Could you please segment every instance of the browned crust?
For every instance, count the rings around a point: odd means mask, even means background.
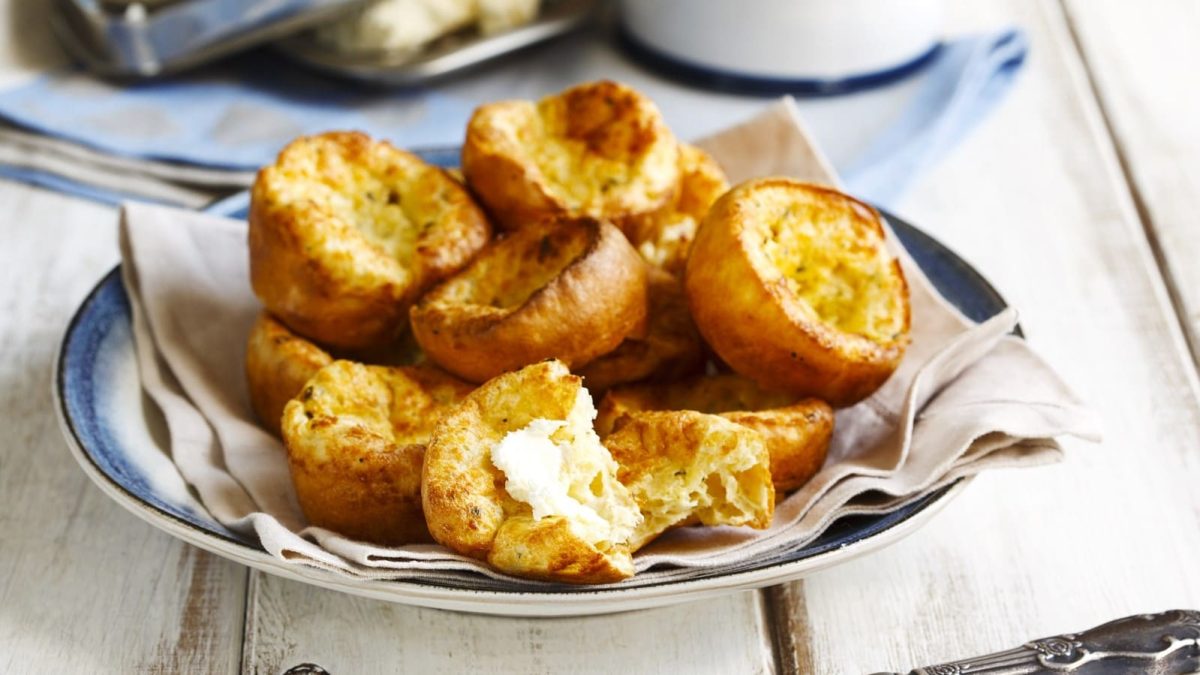
[[[280,433],[280,421],[285,405],[302,390],[305,383],[323,367],[334,359],[321,348],[309,341],[294,334],[266,312],[261,312],[252,327],[246,348],[245,367],[250,403],[256,415],[265,427],[278,437]]]
[[[288,404],[283,420],[283,439],[288,452],[290,473],[299,504],[309,523],[353,539],[388,546],[433,541],[425,524],[420,493],[426,442],[436,422],[453,401],[466,397],[472,387],[431,366],[388,367],[363,365],[338,360],[312,378],[295,400]],[[335,431],[342,417],[352,417],[368,412],[389,418],[387,431],[358,423]],[[388,392],[381,395],[380,384]]]
[[[598,407],[596,430],[603,437],[607,437],[624,417],[642,411],[669,410],[688,410],[718,415],[760,433],[768,449],[772,479],[776,491],[781,494],[798,488],[812,478],[824,464],[834,429],[833,409],[826,402],[813,398],[798,400],[793,395],[765,391],[746,378],[732,374],[695,378],[664,384],[650,384],[619,387],[609,391]]]
[[[473,192],[486,207],[499,228],[516,229],[525,223],[569,214],[567,207],[550,195],[535,167],[521,157],[502,151],[510,142],[504,130],[489,123],[491,115],[520,115],[519,102],[499,102],[482,106],[474,112],[468,124],[461,160],[464,177]]]
[[[704,354],[701,340],[691,317],[681,283],[669,273],[651,267],[648,271],[647,302],[647,330],[644,336],[627,338],[613,351],[594,360],[576,372],[584,377],[585,384],[594,395],[614,386],[648,379],[671,380],[701,372],[704,366]]]
[[[809,319],[785,285],[765,283],[746,252],[760,243],[747,236],[747,212],[758,190],[777,186],[806,191],[826,201],[830,208],[843,209],[867,224],[877,239],[872,245],[883,246],[884,233],[880,216],[873,208],[835,190],[784,178],[767,178],[749,181],[734,188],[714,204],[700,228],[686,269],[685,286],[694,320],[707,342],[735,370],[767,388],[782,389],[801,396],[817,396],[838,407],[850,405],[873,393],[894,372],[908,344],[910,316],[907,287],[903,286],[903,332],[888,344],[841,331],[824,322]],[[903,285],[904,278],[897,260],[891,266]]]
[[[781,494],[797,489],[809,481],[824,466],[834,427],[833,409],[823,401],[811,398],[783,408],[758,411],[732,411],[719,413],[722,417],[758,432],[766,444],[770,459],[771,476],[776,492]]]
[[[297,333],[332,347],[348,349],[372,349],[392,343],[406,330],[407,308],[422,290],[462,267],[490,238],[490,225],[465,188],[438,168],[427,166],[418,157],[356,132],[334,132],[295,140],[280,153],[276,163],[261,170],[252,189],[248,231],[252,288],[271,312]],[[430,220],[417,239],[415,263],[406,269],[363,238],[352,223],[344,222],[323,205],[309,199],[295,199],[286,191],[287,175],[306,155],[319,152],[338,153],[386,180],[397,180],[396,189],[413,201],[418,213],[428,214]],[[353,252],[322,253],[318,244],[328,237],[353,243]],[[402,180],[402,166],[417,173],[411,180]],[[371,273],[366,273],[364,258],[372,258]]]
[[[411,312],[413,333],[428,357],[449,371],[476,383],[548,358],[557,358],[572,367],[579,367],[612,350],[642,323],[646,314],[646,269],[619,230],[607,223],[586,219],[556,221],[515,231],[486,248],[460,276],[471,276],[477,266],[489,264],[489,258],[520,252],[520,258],[535,266],[541,246],[562,236],[588,236],[588,242],[582,254],[517,307],[491,310],[449,298],[453,278],[424,296]],[[509,276],[529,274],[528,268],[498,270],[496,274]],[[479,279],[479,284],[504,286],[504,277]]]
[[[422,484],[422,496],[427,526],[436,541],[458,553],[488,562],[498,569],[523,577],[570,583],[607,583],[626,578],[634,573],[628,550],[622,547],[603,552],[572,534],[564,518],[554,516],[534,521],[529,506],[512,499],[503,489],[504,474],[491,463],[490,449],[508,433],[525,427],[534,419],[565,419],[573,408],[582,381],[570,374],[561,362],[547,361],[499,376],[484,384],[456,406],[438,425],[426,453]]]
[[[501,101],[480,106],[469,120],[462,155],[462,171],[468,184],[501,228],[514,229],[526,223],[557,217],[591,217],[616,220],[654,210],[672,198],[678,170],[668,168],[665,176],[638,176],[656,193],[652,201],[642,203],[618,191],[595,206],[581,206],[570,203],[551,188],[546,177],[531,157],[539,140],[518,137],[514,124],[540,113],[538,108],[525,101]],[[539,106],[554,106],[565,119],[565,128],[559,131],[563,136],[578,144],[581,151],[589,155],[634,163],[658,146],[676,147],[674,138],[654,103],[628,86],[610,81],[599,81],[575,86],[543,101]],[[606,190],[605,185],[594,185],[594,190]],[[589,180],[584,176],[575,176],[578,181]]]
[[[328,461],[319,462],[294,454],[289,454],[289,467],[299,503],[309,523],[338,533],[351,539],[389,546],[433,541],[425,525],[420,498],[420,480],[425,446],[416,444],[399,447],[379,436],[355,429],[339,440]]]
[[[715,201],[729,189],[729,183],[722,169],[710,155],[697,147],[681,143],[679,149],[680,185],[675,197],[658,210],[630,217],[618,223],[633,245],[649,263],[678,276],[683,275],[697,228]]]

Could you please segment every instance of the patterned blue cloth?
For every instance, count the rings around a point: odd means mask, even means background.
[[[0,119],[30,131],[76,142],[104,153],[225,170],[251,170],[271,161],[282,145],[295,136],[332,129],[356,128],[415,150],[457,147],[470,113],[479,102],[497,98],[540,96],[581,80],[605,76],[630,81],[660,103],[669,122],[681,137],[688,138],[746,118],[763,100],[697,92],[653,77],[616,55],[608,44],[581,45],[577,42],[551,47],[559,52],[539,52],[430,89],[385,91],[333,80],[292,65],[271,52],[257,51],[187,76],[120,86],[97,81],[78,71],[54,74],[0,95]],[[919,174],[951,148],[1004,97],[1029,50],[1021,31],[1009,30],[948,41],[935,60],[913,80],[888,86],[904,93],[905,98],[856,157],[834,159],[852,192],[886,206],[895,201]],[[130,197],[49,173],[0,165],[0,175],[111,203]],[[800,101],[801,112],[807,116],[807,106],[821,106],[828,117],[828,103]],[[816,129],[819,141],[827,143],[826,134],[856,132]]]

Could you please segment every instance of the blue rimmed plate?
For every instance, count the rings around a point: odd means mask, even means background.
[[[60,420],[73,455],[90,478],[115,501],[152,525],[199,547],[266,572],[354,594],[408,604],[482,613],[533,616],[585,615],[652,607],[791,580],[890,544],[919,527],[965,486],[964,480],[885,514],[847,517],[835,522],[820,538],[801,550],[711,570],[698,578],[636,587],[514,588],[487,577],[456,574],[437,581],[377,581],[348,579],[321,571],[283,564],[265,552],[254,538],[229,530],[214,520],[197,501],[169,459],[166,428],[156,408],[141,392],[133,348],[129,300],[117,268],[99,282],[73,317],[61,344],[54,382]],[[894,217],[887,216],[898,237],[941,293],[970,318],[982,321],[1006,307],[998,293],[962,259],[918,229]]]

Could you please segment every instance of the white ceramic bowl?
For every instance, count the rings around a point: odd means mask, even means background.
[[[636,46],[686,68],[712,70],[716,75],[757,79],[828,82],[880,79],[921,61],[940,42],[941,0],[621,0],[622,20],[627,37]]]

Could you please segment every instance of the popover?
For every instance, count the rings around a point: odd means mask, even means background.
[[[285,406],[319,370],[333,361],[331,355],[310,341],[296,335],[266,312],[261,312],[252,327],[247,343],[245,362],[249,399],[255,413],[263,425],[276,436],[280,435],[280,421]]]
[[[662,384],[633,385],[614,388],[607,393],[599,406],[596,427],[602,437],[608,436],[623,416],[642,411],[665,410],[688,410],[718,415],[753,430],[761,436],[768,450],[772,480],[776,492],[782,494],[800,487],[815,475],[824,464],[834,427],[833,409],[826,403],[816,398],[799,399],[793,395],[763,390],[749,379],[733,374],[722,374],[688,379]]]
[[[462,170],[469,185],[501,227],[510,229],[548,217],[588,217],[616,220],[656,210],[672,199],[679,179],[677,143],[654,103],[628,86],[607,80],[575,86],[535,103],[528,101],[501,101],[480,106],[469,121],[462,156]]]
[[[627,337],[615,350],[592,361],[575,372],[584,377],[585,386],[593,393],[603,392],[616,385],[650,379],[659,380],[675,379],[702,371],[704,366],[704,353],[699,334],[691,318],[681,282],[663,270],[650,267],[647,277],[647,325],[644,335]]]
[[[529,578],[570,583],[601,583],[618,581],[635,573],[627,541],[641,519],[637,505],[617,477],[618,467],[591,427],[595,413],[589,393],[561,361],[545,361],[489,380],[459,403],[439,422],[425,456],[422,496],[428,529],[437,541],[456,552],[485,561],[503,572]]]
[[[495,240],[462,271],[424,295],[411,311],[412,332],[429,359],[468,381],[479,382],[548,358],[557,358],[575,369],[616,348],[629,335],[645,327],[647,268],[619,230],[605,222],[588,219],[560,219],[527,226]]]
[[[356,132],[333,132],[296,139],[281,152],[274,164],[261,169],[252,188],[249,221],[250,272],[253,289],[269,310],[293,331],[332,348],[369,349],[392,344],[406,329],[408,307],[422,291],[461,268],[490,239],[490,224],[465,188],[440,169],[426,164],[414,155]]]
[[[297,499],[309,523],[354,539],[382,545],[395,545],[431,541],[421,507],[421,481],[423,460],[433,428],[451,406],[464,398],[473,387],[431,366],[385,367],[337,360],[321,369],[283,409],[282,433]]]
[[[833,189],[782,178],[762,178],[739,184],[715,203],[699,229],[686,267],[685,286],[694,321],[710,346],[730,367],[766,388],[787,391],[798,396],[816,396],[838,407],[852,405],[874,392],[895,370],[909,342],[910,309],[907,283],[898,261],[887,250],[881,216],[872,207]]]
[[[747,526],[764,530],[769,526],[773,515],[775,495],[771,480],[768,452],[760,436],[751,430],[718,416],[689,411],[632,413],[620,419],[614,432],[602,441],[620,467],[618,476],[638,505],[642,518],[628,542],[634,552],[672,526],[687,524]]]
[[[621,227],[631,242],[647,262],[676,275],[682,276],[696,231],[713,203],[729,189],[728,181],[720,167],[712,157],[697,147],[680,143],[679,150],[680,184],[675,196],[664,206],[652,212],[628,218],[621,223]]]

